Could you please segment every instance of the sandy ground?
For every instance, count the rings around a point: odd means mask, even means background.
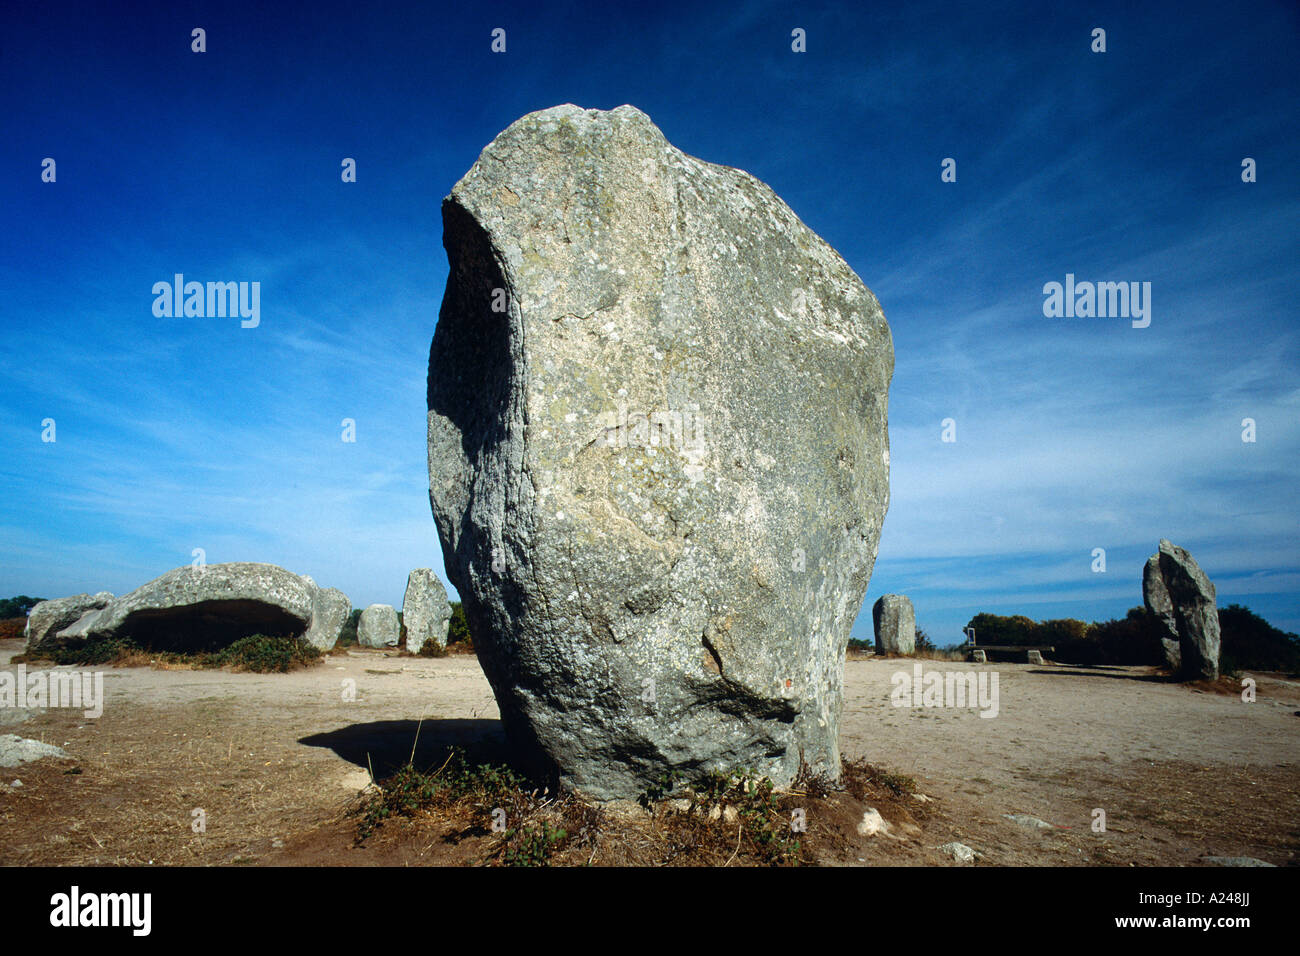
[[[312,669],[277,675],[103,668],[106,706],[97,720],[66,708],[29,712],[0,707],[0,730],[64,747],[71,756],[0,769],[0,865],[395,863],[349,845],[344,813],[373,772],[381,777],[412,756],[428,762],[454,742],[488,758],[499,755],[501,736],[494,699],[474,657],[423,659],[370,650],[349,650]],[[844,754],[914,777],[935,810],[921,834],[906,840],[864,839],[861,862],[928,865],[953,864],[937,847],[956,839],[978,850],[982,865],[1194,865],[1207,856],[1251,856],[1279,865],[1300,865],[1300,682],[1257,674],[1257,700],[1248,704],[1230,688],[1193,688],[1167,683],[1149,669],[923,662],[924,671],[998,674],[998,716],[981,718],[979,707],[898,707],[891,700],[895,673],[913,674],[913,661],[872,659],[847,661],[841,743]],[[465,862],[430,845],[396,862]],[[22,650],[21,641],[0,641],[0,669]],[[1030,828],[1007,819],[1006,814],[1027,814],[1049,825]],[[1093,830],[1098,809],[1105,813],[1105,833]]]

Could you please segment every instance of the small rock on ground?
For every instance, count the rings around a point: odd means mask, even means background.
[[[0,735],[0,767],[11,767],[46,757],[55,757],[66,758],[70,756],[61,748],[34,740],[23,738],[13,734]]]
[[[860,823],[857,827],[857,832],[863,836],[873,836],[879,833],[888,833],[889,825],[875,808],[867,808]]]
[[[937,848],[942,852],[946,853],[959,863],[969,863],[974,861],[977,855],[976,851],[964,843],[954,841],[943,845]]]
[[[1024,814],[1004,814],[1003,816],[1007,819],[1018,825],[1029,828],[1046,829],[1054,829],[1053,825],[1035,817]]]

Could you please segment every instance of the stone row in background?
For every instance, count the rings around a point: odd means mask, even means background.
[[[318,587],[312,578],[269,564],[248,561],[176,568],[119,598],[109,592],[82,594],[37,603],[30,612],[25,631],[28,653],[48,651],[70,640],[100,640],[130,636],[152,646],[175,645],[178,639],[199,644],[226,644],[253,633],[296,635],[321,651],[335,647],[351,613],[351,603],[342,590]],[[409,651],[417,654],[427,641],[445,648],[450,612],[445,590],[431,570],[423,567],[410,573],[404,603]],[[368,647],[396,647],[401,639],[397,613],[388,605],[373,605],[362,614],[357,638]]]
[[[873,621],[876,649],[878,654],[910,655],[915,652],[915,612],[910,599],[903,595],[885,594],[873,605]]]

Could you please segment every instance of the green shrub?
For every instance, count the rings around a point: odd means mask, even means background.
[[[736,811],[740,831],[750,850],[762,861],[771,864],[798,862],[800,853],[800,842],[790,825],[790,815],[776,795],[774,784],[766,777],[759,777],[746,768],[725,772],[710,772],[692,790],[688,809],[684,812],[687,817],[710,819],[716,810],[720,816],[730,807]]]
[[[151,661],[204,668],[230,667],[259,673],[286,672],[295,664],[307,666],[316,662],[323,656],[318,649],[297,637],[259,635],[242,638],[217,651],[182,652],[150,649],[129,637],[98,638],[87,640],[73,640],[50,647],[36,655],[23,655],[25,660],[49,660],[58,665],[86,666],[122,662],[134,658],[148,657]]]
[[[932,652],[936,650],[936,646],[926,632],[918,626],[915,630],[915,651],[919,653],[922,652]]]
[[[464,607],[461,601],[450,602],[451,612],[449,623],[447,640],[449,644],[463,644],[466,649],[472,650],[474,646],[473,641]]]
[[[321,651],[300,638],[289,636],[272,636],[257,634],[237,640],[222,650],[210,655],[203,655],[202,666],[228,666],[257,673],[286,672],[295,664],[306,665],[314,663],[322,657]]]
[[[1300,636],[1274,627],[1244,606],[1233,604],[1219,610],[1221,637],[1220,669],[1225,673],[1237,673],[1244,669],[1268,670],[1295,673],[1300,670]]]
[[[1085,665],[1164,665],[1164,655],[1161,640],[1167,633],[1163,623],[1143,606],[1129,609],[1124,618],[1088,624],[1070,619],[1035,622],[1023,616],[1005,617],[979,613],[967,624],[976,628],[978,644],[1029,644],[1055,647],[1052,658],[1058,662]],[[1300,636],[1279,630],[1245,607],[1234,604],[1218,610],[1221,633],[1220,671],[1232,675],[1244,669],[1300,671]]]
[[[566,830],[552,825],[547,821],[543,821],[538,825],[529,825],[507,831],[505,835],[506,848],[502,856],[503,863],[508,866],[548,866],[553,853],[562,847],[568,836]]]
[[[522,791],[526,782],[524,778],[504,765],[470,763],[461,747],[452,747],[447,759],[438,770],[430,772],[418,771],[409,763],[383,782],[383,787],[368,797],[360,806],[357,842],[362,842],[377,830],[384,821],[395,816],[413,816],[420,811],[436,807],[444,807],[462,801],[468,801],[480,808],[491,808],[511,801],[512,796]]]
[[[47,599],[30,597],[25,595],[20,595],[6,599],[0,599],[0,620],[15,618],[26,618],[34,606]]]
[[[352,609],[340,632],[336,646],[354,646],[359,644],[357,634],[362,609]]]

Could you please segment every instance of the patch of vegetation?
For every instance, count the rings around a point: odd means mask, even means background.
[[[936,646],[927,633],[919,627],[915,629],[915,652],[919,654],[926,653],[932,653],[937,650]]]
[[[26,618],[34,606],[47,599],[30,597],[25,595],[20,595],[0,600],[0,620],[5,620],[13,618]]]
[[[909,797],[917,792],[917,784],[913,777],[891,772],[877,767],[860,758],[854,759],[842,758],[840,786],[856,799],[862,801],[869,800],[876,791],[884,790],[894,798]]]
[[[0,639],[23,639],[27,621],[26,617],[14,617],[0,620]]]
[[[978,643],[992,645],[1042,645],[1055,647],[1052,657],[1059,662],[1086,665],[1164,665],[1161,638],[1166,631],[1158,618],[1143,607],[1134,607],[1121,619],[1090,623],[1069,619],[1036,622],[1024,616],[1005,617],[983,613],[975,615],[966,626],[975,628]],[[1234,604],[1218,610],[1221,633],[1220,671],[1229,674],[1249,669],[1295,672],[1300,670],[1300,636],[1279,630],[1244,606]]]
[[[451,613],[448,630],[448,644],[460,644],[467,650],[473,650],[474,645],[463,603],[459,601],[450,602]]]
[[[364,798],[355,812],[358,818],[356,841],[359,845],[371,837],[388,821],[398,817],[414,818],[422,814],[440,814],[474,821],[463,835],[494,836],[486,860],[509,866],[545,866],[562,850],[593,845],[604,823],[604,812],[570,794],[551,794],[550,789],[533,787],[527,779],[505,765],[471,762],[461,748],[451,748],[443,765],[430,773],[417,770],[409,762]]]
[[[638,796],[638,803],[648,811],[653,811],[658,803],[670,797],[676,790],[680,781],[680,775],[676,770],[663,771],[656,782],[649,785],[646,790]]]
[[[844,860],[861,854],[854,829],[857,814],[843,791],[910,821],[916,785],[912,778],[882,770],[862,761],[844,761],[840,783],[803,762],[792,790],[779,793],[771,780],[746,769],[706,773],[679,788],[679,773],[665,772],[639,799],[649,815],[606,810],[571,793],[542,788],[507,766],[471,761],[460,748],[451,748],[441,766],[423,772],[408,764],[363,794],[352,813],[356,820],[355,841],[414,839],[425,845],[436,832],[443,843],[480,842],[480,862],[503,866],[587,865],[597,861],[612,865],[744,865],[787,866],[814,863],[824,851]],[[385,828],[400,819],[405,826],[388,835]],[[811,832],[805,825],[810,819],[818,822]]]
[[[355,646],[359,644],[357,633],[362,609],[352,609],[342,628],[338,639],[335,647]]]
[[[135,666],[154,663],[166,666],[204,669],[226,667],[258,673],[286,672],[296,666],[309,666],[319,661],[322,655],[320,651],[300,638],[291,636],[271,636],[258,634],[245,637],[217,651],[187,652],[155,651],[128,637],[105,638],[66,642],[34,654],[24,654],[14,658],[14,662],[51,661],[58,665],[88,666],[93,665]]]
[[[738,856],[743,850],[758,862],[770,865],[798,864],[802,862],[800,837],[791,826],[791,812],[794,808],[790,797],[778,795],[770,779],[757,776],[747,768],[725,772],[711,772],[693,788],[685,810],[668,810],[665,821],[684,849],[696,846],[716,853],[729,844],[735,844],[728,861]]]
[[[199,655],[203,662],[199,666],[210,667],[230,666],[236,669],[260,673],[287,672],[295,665],[308,666],[319,661],[322,656],[321,651],[300,638],[281,636],[270,636],[258,634],[246,637],[213,654]]]
[[[874,651],[874,641],[872,640],[857,638],[850,638],[847,645],[849,650],[863,652]]]
[[[507,847],[502,854],[502,862],[508,866],[547,866],[556,850],[563,845],[567,838],[567,833],[564,829],[553,826],[547,821],[543,821],[538,825],[530,825],[507,832]]]
[[[1221,669],[1228,673],[1239,672],[1243,669],[1282,671],[1294,674],[1300,671],[1300,635],[1282,631],[1241,605],[1233,604],[1219,610],[1221,634]]]
[[[818,799],[824,798],[838,787],[826,771],[815,771],[807,762],[801,749],[800,756],[800,766],[792,785],[791,790]]]
[[[440,646],[434,640],[427,640],[421,648],[417,656],[429,658],[443,658],[448,656],[447,648]]]

